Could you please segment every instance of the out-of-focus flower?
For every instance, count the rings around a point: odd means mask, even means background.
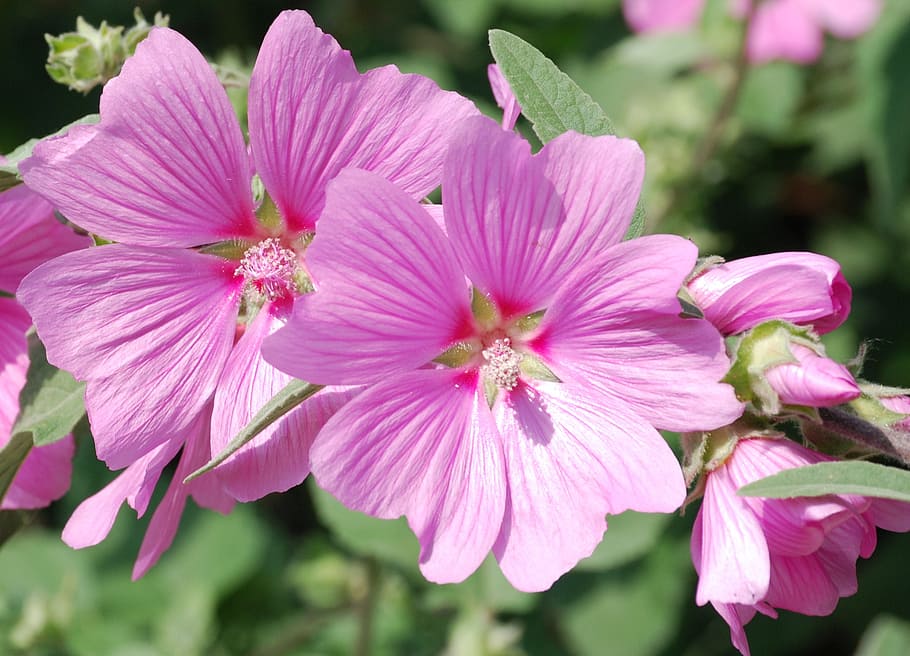
[[[18,186],[0,194],[0,290],[10,297],[0,295],[0,449],[12,438],[11,431],[19,412],[19,395],[25,384],[29,361],[26,334],[31,324],[30,316],[12,297],[23,277],[34,268],[49,259],[89,245],[92,241],[87,237],[80,237],[57,220],[52,207],[40,197],[23,186]],[[18,471],[2,502],[2,509],[30,509],[42,507],[59,498],[69,489],[74,445],[72,435],[56,442],[32,449]]]
[[[843,495],[808,498],[777,499],[737,496],[739,487],[786,469],[833,460],[786,439],[747,438],[739,440],[725,462],[705,474],[704,498],[693,528],[691,548],[693,562],[699,576],[696,600],[700,606],[710,602],[730,627],[732,643],[744,656],[750,653],[744,627],[757,612],[776,618],[778,608],[809,615],[829,615],[840,598],[857,592],[856,559],[871,556],[876,544],[876,526],[893,531],[910,531],[910,505],[900,502]]]
[[[837,262],[825,256],[807,252],[784,252],[739,259],[714,266],[708,266],[687,283],[689,294],[707,318],[725,335],[741,333],[765,321],[778,319],[799,325],[810,325],[820,334],[830,332],[842,324],[849,314],[852,292]]]
[[[762,0],[752,9],[750,0],[730,0],[730,12],[741,19],[751,15],[746,44],[748,58],[755,64],[780,58],[799,63],[811,63],[819,57],[823,49],[825,31],[841,39],[855,38],[869,30],[877,20],[881,10],[880,0]],[[647,32],[681,30],[690,28],[698,21],[704,4],[704,0],[624,0],[623,8],[627,21],[636,32]]]
[[[679,464],[653,426],[683,430],[685,426],[725,425],[743,410],[728,386],[717,383],[728,367],[720,335],[707,321],[681,318],[676,293],[696,255],[694,244],[676,236],[658,235],[622,242],[636,205],[644,170],[644,158],[636,143],[608,136],[586,137],[570,131],[549,142],[533,157],[527,142],[486,118],[464,120],[445,161],[442,185],[445,233],[422,206],[373,174],[357,171],[344,172],[330,187],[326,209],[307,259],[318,290],[299,304],[287,326],[265,341],[265,359],[302,379],[329,384],[368,384],[367,388],[329,420],[310,451],[318,483],[350,507],[384,519],[406,515],[421,544],[420,567],[427,578],[440,582],[463,581],[492,550],[509,582],[521,590],[544,590],[601,541],[607,516],[628,509],[665,513],[680,505],[686,492]]]
[[[183,446],[178,475],[193,471],[224,445],[291,379],[260,359],[259,345],[282,321],[297,296],[310,288],[302,258],[324,204],[327,183],[348,166],[367,168],[387,178],[418,199],[438,186],[450,128],[460,119],[477,113],[472,103],[453,93],[442,92],[431,80],[386,66],[360,75],[350,56],[303,11],[288,11],[276,18],[264,40],[251,77],[249,97],[250,152],[227,96],[205,58],[180,33],[156,27],[102,93],[99,125],[74,127],[66,136],[41,142],[21,168],[25,181],[82,227],[114,243],[55,259],[30,274],[18,295],[32,313],[50,361],[87,382],[86,403],[98,456],[112,468],[128,467],[120,477],[78,509],[64,534],[71,546],[87,546],[103,539],[124,499],[141,515],[164,466]],[[324,390],[271,426],[219,468],[219,480],[234,499],[249,500],[299,484],[308,473],[308,447],[319,427],[352,393],[348,390]],[[225,511],[231,502],[211,475],[183,485],[175,481],[153,518],[133,574],[140,577],[169,545],[188,494],[207,507]],[[251,187],[255,169],[267,194],[256,208]]]
[[[693,26],[699,19],[706,0],[623,0],[623,11],[629,25],[637,32],[652,32],[685,30]]]

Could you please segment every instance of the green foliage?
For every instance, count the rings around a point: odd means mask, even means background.
[[[754,496],[776,498],[807,497],[821,496],[829,494],[849,494],[892,499],[910,502],[910,471],[864,461],[841,461],[820,463],[803,467],[785,470],[740,488],[738,493],[743,496]]]

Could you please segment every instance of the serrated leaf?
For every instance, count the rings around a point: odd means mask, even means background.
[[[850,494],[891,499],[910,502],[910,471],[864,461],[842,461],[821,463],[787,470],[744,486],[737,491],[740,496],[755,496],[773,498],[812,497],[830,494]]]
[[[99,114],[89,114],[63,127],[55,133],[42,138],[34,138],[27,141],[16,148],[6,156],[6,161],[0,164],[0,192],[4,191],[21,183],[19,175],[18,166],[21,162],[31,156],[34,146],[40,141],[47,138],[64,135],[72,126],[97,123],[100,119]]]
[[[238,433],[221,452],[205,465],[184,479],[184,484],[210,471],[225,461],[234,453],[273,423],[292,410],[323,388],[323,385],[315,385],[298,380],[292,380],[261,409],[254,417],[251,422]]]
[[[592,136],[616,134],[612,124],[598,104],[548,58],[535,48],[520,38],[506,31],[493,29],[489,33],[489,45],[494,58],[505,76],[522,108],[522,112],[532,123],[535,132],[544,143],[569,130]]]
[[[20,408],[19,415],[12,429],[12,435],[29,434],[35,446],[41,446],[55,442],[68,435],[84,414],[84,383],[75,380],[72,375],[51,365],[47,361],[44,346],[33,333],[29,338],[29,355],[30,363],[25,386],[20,393],[19,402]]]

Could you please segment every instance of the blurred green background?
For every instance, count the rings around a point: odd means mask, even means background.
[[[649,161],[645,200],[651,229],[692,236],[705,252],[732,258],[778,250],[815,250],[839,259],[855,292],[853,317],[827,340],[833,357],[851,358],[861,340],[873,339],[866,377],[889,385],[910,385],[910,341],[906,340],[910,297],[910,206],[906,189],[910,155],[910,2],[891,0],[876,28],[856,42],[828,42],[823,59],[809,68],[779,62],[751,69],[713,155],[701,165],[696,152],[732,80],[740,26],[726,16],[721,0],[710,2],[700,30],[687,34],[644,38],[630,36],[615,0],[425,0],[378,2],[339,0],[298,3],[263,1],[127,2],[108,0],[0,0],[0,153],[97,109],[99,90],[83,96],[52,83],[43,68],[47,50],[43,35],[73,30],[75,18],[130,25],[135,3],[149,16],[160,10],[213,61],[248,68],[270,22],[282,8],[304,8],[353,55],[361,68],[389,63],[434,77],[445,88],[460,90],[494,113],[486,81],[488,27],[510,30],[546,52],[605,108],[621,134],[640,140]],[[189,508],[174,546],[141,582],[131,583],[128,575],[146,524],[123,510],[110,538],[98,547],[74,553],[58,539],[61,528],[76,505],[113,477],[94,457],[89,437],[82,434],[72,492],[0,549],[0,654],[148,655],[237,654],[373,654],[701,656],[732,653],[726,626],[710,608],[696,608],[687,536],[695,510],[684,517],[625,515],[615,518],[599,551],[541,595],[514,592],[490,562],[462,586],[434,586],[423,581],[416,567],[417,544],[402,522],[378,522],[347,511],[310,485],[239,508],[227,518]],[[754,654],[910,654],[910,627],[906,595],[908,537],[882,535],[876,556],[859,564],[860,593],[842,602],[832,618],[807,618],[784,612],[776,622],[759,615],[747,628]]]

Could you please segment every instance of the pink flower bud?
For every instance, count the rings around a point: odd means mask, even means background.
[[[861,391],[849,371],[842,365],[826,357],[820,356],[812,349],[797,343],[790,343],[790,350],[799,362],[776,365],[764,372],[766,380],[778,395],[782,404],[815,407],[828,407],[845,403],[861,395]]]
[[[841,272],[840,265],[829,257],[807,252],[785,252],[739,259],[706,270],[688,283],[689,293],[707,318],[725,335],[738,334],[770,319],[780,319],[800,325],[812,325],[818,333],[823,334],[831,331],[840,325],[849,315],[852,291]]]
[[[899,430],[910,432],[910,396],[902,395],[887,397],[880,397],[879,400],[886,409],[898,413],[908,415],[891,426]]]
[[[693,562],[699,577],[696,600],[700,606],[710,602],[730,627],[733,645],[746,656],[750,653],[744,627],[757,612],[776,618],[778,608],[808,615],[827,615],[833,612],[839,599],[857,592],[856,559],[870,557],[876,545],[876,527],[904,532],[910,528],[910,505],[900,502],[849,495],[832,495],[810,498],[775,499],[737,496],[739,487],[784,470],[834,459],[787,440],[750,437],[740,440],[726,462],[706,475],[704,498],[694,525],[691,546]]]

